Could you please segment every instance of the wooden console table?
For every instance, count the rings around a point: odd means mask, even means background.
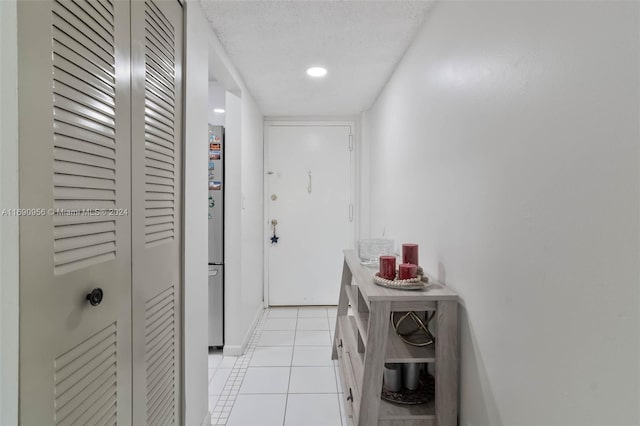
[[[355,250],[344,250],[345,255],[336,322],[332,358],[339,360],[340,372],[345,400],[345,410],[355,426],[415,426],[419,425],[438,426],[453,426],[457,425],[458,405],[458,362],[459,358],[457,317],[458,295],[446,287],[433,282],[424,290],[407,291],[384,288],[373,283],[372,278],[376,270],[362,266]],[[415,405],[398,405],[380,399],[385,363],[417,363],[434,363],[435,375],[435,400],[425,404]],[[411,311],[435,311],[435,346],[417,347],[405,344],[390,325],[390,312]],[[352,308],[353,316],[348,313],[349,304]]]

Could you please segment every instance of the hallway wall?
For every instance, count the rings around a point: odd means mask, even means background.
[[[263,198],[264,172],[263,156],[264,152],[263,139],[264,118],[256,103],[247,90],[242,99],[242,126],[243,141],[241,149],[242,160],[241,217],[242,230],[241,239],[241,248],[242,270],[241,275],[242,289],[241,293],[242,309],[237,320],[242,322],[243,330],[243,339],[239,343],[244,346],[250,337],[251,329],[258,319],[257,315],[263,308],[264,241],[263,236]]]
[[[259,314],[262,312],[263,288],[262,191],[263,178],[262,169],[262,136],[263,116],[248,91],[243,91],[242,98],[227,92],[226,107],[225,214],[225,338],[224,355],[242,355]]]
[[[208,162],[206,142],[208,138],[207,114],[208,108],[208,39],[202,35],[210,31],[198,3],[194,0],[186,2],[185,11],[186,16],[185,31],[185,89],[184,186],[184,261],[183,322],[184,402],[184,424],[190,426],[198,426],[208,421],[207,377],[204,373],[208,367],[208,268],[208,241],[207,200],[208,196],[207,173]]]
[[[640,26],[638,2],[449,2],[437,4],[384,90],[363,119],[370,163],[370,235],[386,234],[400,242],[419,242],[422,266],[461,294],[461,425],[639,425],[639,309],[640,198],[639,130]]]
[[[186,6],[186,47],[185,176],[185,289],[184,299],[185,325],[184,349],[185,369],[185,425],[198,425],[207,420],[208,407],[207,392],[207,323],[208,319],[207,274],[207,153],[207,128],[209,75],[214,74],[222,87],[235,94],[226,93],[227,109],[226,121],[228,142],[226,147],[225,238],[225,351],[239,355],[251,334],[254,321],[262,311],[262,196],[253,198],[256,187],[262,188],[262,114],[209,25],[197,0],[188,0]],[[261,225],[256,233],[256,221]],[[234,103],[230,113],[229,102]],[[251,195],[251,200],[241,200]],[[232,140],[240,143],[231,145]],[[259,156],[260,164],[255,163]]]

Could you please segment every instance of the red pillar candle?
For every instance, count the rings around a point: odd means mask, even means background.
[[[404,280],[414,278],[418,277],[417,276],[417,265],[408,263],[404,263],[399,265],[398,279],[400,280]]]
[[[402,251],[403,263],[410,264],[419,265],[418,254],[418,244],[402,244]]]
[[[380,262],[379,275],[383,278],[391,280],[395,280],[395,274],[396,260],[395,256],[380,256]]]

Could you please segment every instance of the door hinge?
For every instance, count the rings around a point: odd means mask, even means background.
[[[349,151],[353,151],[354,145],[353,140],[353,136],[351,133],[349,136]]]
[[[354,207],[352,203],[350,203],[349,206],[349,221],[351,222],[353,221],[354,211]]]

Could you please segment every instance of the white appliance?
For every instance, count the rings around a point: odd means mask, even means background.
[[[208,281],[209,297],[208,346],[221,348],[224,344],[224,255],[223,251],[224,241],[224,127],[209,125],[208,134],[208,244],[208,256],[209,274]]]
[[[209,265],[208,273],[209,307],[209,314],[208,322],[209,326],[208,337],[208,346],[217,347],[222,347],[224,343],[224,332],[223,328],[224,318],[224,300],[223,277],[223,265]]]

